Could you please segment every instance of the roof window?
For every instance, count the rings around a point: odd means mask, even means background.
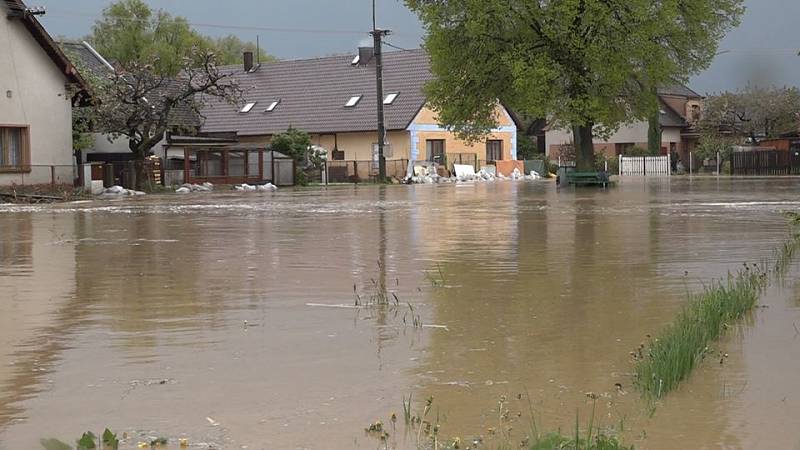
[[[264,112],[270,112],[274,111],[277,106],[278,106],[280,102],[280,98],[279,100],[274,101],[271,103],[269,105],[265,110]]]
[[[349,99],[345,105],[345,107],[350,108],[354,107],[358,104],[362,97],[361,95],[357,95],[359,96],[354,96]]]
[[[351,65],[355,66],[359,64],[360,60],[360,55],[355,55],[354,59],[351,61]]]
[[[256,102],[251,102],[244,105],[239,112],[242,113],[247,113],[251,111],[256,104]]]
[[[384,98],[383,103],[385,105],[389,105],[393,104],[397,97],[398,97],[399,93],[390,93]]]

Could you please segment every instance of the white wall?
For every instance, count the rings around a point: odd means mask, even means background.
[[[8,8],[4,1],[0,6],[0,89],[0,124],[30,126],[30,161],[33,169],[27,174],[0,174],[0,186],[13,183],[50,183],[50,168],[45,166],[57,165],[58,182],[72,183],[73,179],[71,120],[71,101],[65,87],[67,78],[39,45],[19,20],[6,19]]]
[[[620,143],[630,143],[639,144],[648,142],[648,132],[649,126],[647,122],[641,121],[623,126],[614,134],[610,138],[606,140],[595,137],[593,141],[596,144],[600,144],[609,143],[613,144]],[[563,129],[556,129],[546,132],[546,152],[549,155],[551,145],[561,145],[574,142],[571,130]],[[664,128],[662,132],[662,145],[668,146],[670,142],[681,143],[681,132],[680,128]]]

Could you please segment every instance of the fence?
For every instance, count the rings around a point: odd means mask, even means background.
[[[355,161],[329,160],[322,169],[312,171],[309,175],[313,181],[324,181],[322,174],[327,172],[327,181],[330,183],[347,183],[374,182],[378,181],[378,169],[371,160]],[[386,174],[388,178],[393,178],[401,180],[406,177],[408,165],[408,160],[403,159],[399,160],[386,160]]]
[[[800,151],[796,150],[787,151],[783,150],[769,150],[767,151],[752,151],[734,152],[732,155],[732,162],[731,166],[732,174],[737,175],[770,176],[779,175],[800,175]]]
[[[619,176],[670,176],[671,172],[670,155],[653,157],[649,156],[645,157],[629,157],[620,155],[619,172]]]

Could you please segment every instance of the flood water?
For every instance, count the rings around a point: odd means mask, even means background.
[[[731,329],[713,350],[730,356],[706,360],[684,385],[650,410],[631,385],[631,351],[670,321],[692,291],[746,262],[760,262],[788,237],[782,210],[800,210],[800,179],[721,180],[676,178],[669,180],[627,181],[609,191],[557,189],[554,183],[532,182],[430,186],[348,186],[258,194],[220,193],[182,197],[166,196],[43,206],[0,205],[0,450],[35,449],[43,436],[72,441],[84,431],[108,428],[128,434],[126,449],[148,436],[185,437],[196,447],[267,449],[372,449],[382,445],[363,429],[380,418],[391,431],[390,446],[413,448],[416,436],[403,433],[403,398],[412,395],[414,411],[421,411],[427,397],[435,398],[428,420],[439,420],[442,437],[486,435],[499,424],[498,400],[507,397],[516,440],[527,434],[529,396],[538,422],[546,429],[574,429],[577,411],[585,428],[593,404],[586,393],[598,393],[595,424],[623,429],[623,440],[644,449],[709,448],[800,449],[800,287],[797,268],[767,291],[758,310],[744,323]],[[382,286],[395,307],[353,308],[379,296]],[[399,415],[396,432],[389,427],[391,413]]]

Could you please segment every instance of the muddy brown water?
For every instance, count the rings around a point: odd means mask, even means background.
[[[222,193],[38,206],[0,206],[0,450],[37,448],[39,437],[73,439],[85,431],[108,427],[128,434],[127,448],[148,436],[185,437],[198,448],[296,449],[377,448],[380,443],[362,430],[380,418],[390,430],[392,447],[413,448],[415,437],[404,432],[401,399],[411,393],[415,411],[421,411],[425,397],[435,398],[428,419],[440,421],[442,437],[486,435],[498,424],[498,400],[507,397],[516,440],[528,433],[528,395],[542,429],[574,429],[576,411],[584,428],[593,405],[586,393],[597,393],[595,424],[623,429],[624,441],[645,449],[706,448],[800,449],[800,290],[794,266],[785,280],[768,289],[756,314],[730,331],[714,350],[730,355],[722,363],[707,360],[679,390],[657,405],[653,415],[631,385],[629,352],[671,320],[690,292],[746,262],[762,261],[788,236],[781,210],[800,210],[800,179],[670,180],[628,181],[608,191],[557,189],[553,183],[500,183],[451,186],[351,186],[248,195]],[[399,308],[353,308],[356,298],[368,303],[382,285]],[[388,420],[393,411],[399,416],[395,432]],[[412,325],[416,313],[424,327]]]

